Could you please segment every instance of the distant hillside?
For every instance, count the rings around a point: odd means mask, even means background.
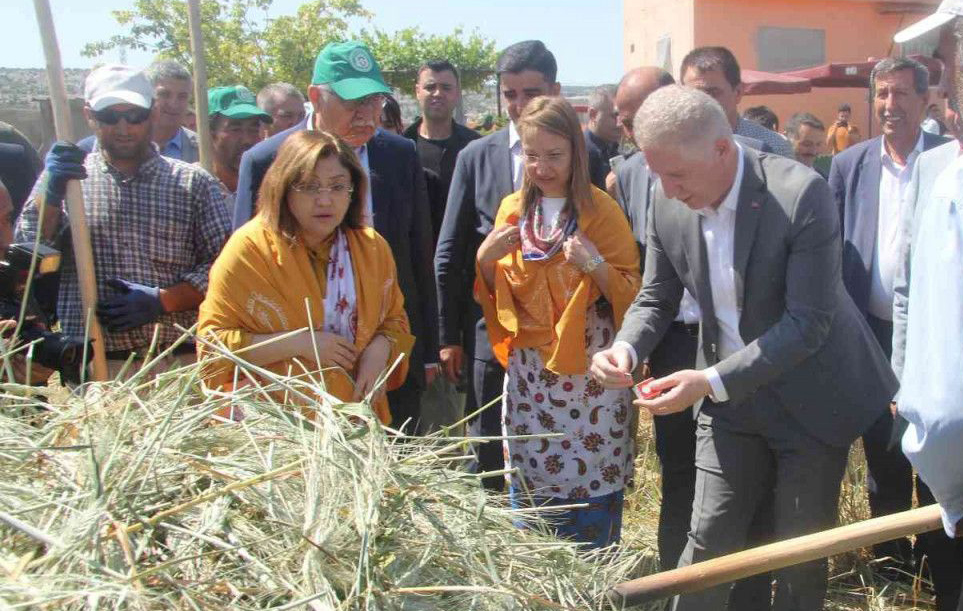
[[[0,107],[7,108],[32,108],[36,106],[32,101],[33,97],[49,95],[45,69],[22,69],[0,68]],[[65,69],[65,85],[69,96],[82,96],[84,80],[88,71],[83,69]]]

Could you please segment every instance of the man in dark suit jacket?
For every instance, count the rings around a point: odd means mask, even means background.
[[[917,157],[923,152],[947,142],[946,138],[925,132],[919,127],[928,103],[928,71],[922,64],[906,58],[887,58],[876,64],[871,75],[875,110],[883,135],[854,145],[833,157],[829,181],[840,215],[843,232],[842,272],[846,288],[889,358],[892,354],[893,322],[893,286],[899,247],[897,237],[902,205]],[[887,412],[862,436],[866,458],[870,510],[874,517],[907,510],[912,507],[913,489],[912,467],[898,445],[892,443],[895,418]],[[897,563],[898,574],[914,575],[909,539],[902,539],[875,546],[876,558],[892,557]]]
[[[696,299],[702,312],[696,369],[680,371],[645,384],[638,405],[657,415],[679,411],[695,403],[698,414],[697,480],[689,540],[679,565],[686,565],[738,550],[746,544],[750,523],[769,490],[774,494],[775,538],[782,539],[823,529],[835,523],[840,485],[850,444],[882,414],[898,386],[886,359],[843,286],[840,270],[839,224],[826,183],[816,173],[793,161],[758,153],[735,143],[723,109],[703,92],[670,85],[651,94],[635,119],[635,134],[652,170],[660,176],[651,207],[643,287],[626,316],[613,347],[594,356],[591,371],[606,386],[628,386],[636,363],[650,354],[676,315],[684,288]],[[826,562],[813,562],[777,571],[776,609],[821,609],[826,587]],[[675,599],[674,609],[709,611],[725,608],[729,588],[721,586]]]
[[[606,189],[606,178],[610,171],[610,159],[618,154],[620,135],[618,120],[618,112],[614,106],[614,92],[609,87],[598,87],[589,98],[587,124],[584,134],[589,164],[590,177],[593,184],[602,190]]]
[[[394,426],[401,426],[407,419],[414,423],[408,430],[418,431],[421,392],[437,371],[437,299],[432,269],[432,235],[424,174],[413,143],[407,139],[376,128],[385,94],[391,93],[382,78],[379,67],[367,48],[359,42],[330,43],[319,54],[308,94],[314,112],[297,126],[268,138],[246,152],[242,157],[235,204],[234,227],[238,228],[252,217],[260,185],[280,146],[291,133],[307,129],[325,130],[334,133],[355,148],[370,180],[369,202],[366,217],[391,246],[397,268],[399,285],[405,300],[405,309],[416,341],[411,353],[409,374],[405,385],[387,394]]]
[[[506,48],[499,56],[496,67],[501,95],[512,123],[508,127],[468,144],[458,156],[435,255],[435,272],[438,288],[441,353],[440,358],[447,375],[455,378],[464,367],[470,381],[465,413],[471,413],[489,405],[468,427],[472,434],[501,435],[501,403],[497,400],[503,392],[504,371],[493,355],[482,312],[472,297],[477,249],[491,229],[502,199],[520,188],[523,172],[521,143],[514,126],[528,102],[541,95],[558,95],[561,86],[556,82],[557,66],[554,57],[540,41],[524,41]],[[486,443],[477,448],[481,471],[492,471],[504,468],[501,443]],[[505,481],[499,476],[484,479],[486,488],[501,490]]]

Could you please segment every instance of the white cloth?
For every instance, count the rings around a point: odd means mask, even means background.
[[[910,423],[902,439],[902,449],[931,491],[941,508],[944,527],[950,537],[956,536],[955,526],[963,517],[963,378],[960,371],[963,360],[963,275],[960,271],[963,264],[963,157],[959,157],[937,177],[929,200],[919,202],[912,236],[913,252],[911,264],[905,354],[899,401],[899,412]]]
[[[930,118],[926,118],[921,125],[921,129],[926,132],[936,135],[941,135],[940,124],[934,119]]]
[[[680,306],[679,313],[675,320],[687,324],[698,324],[701,320],[701,311],[698,303],[688,290],[684,290]]]
[[[524,173],[524,154],[520,138],[514,122],[509,122],[509,147],[511,155],[512,167],[512,176],[513,186],[516,191],[521,189]]]
[[[736,291],[734,269],[734,244],[736,215],[740,190],[744,172],[744,159],[741,146],[736,144],[738,155],[738,165],[733,185],[717,209],[707,208],[697,211],[702,217],[702,232],[706,247],[710,285],[715,316],[719,331],[719,355],[722,360],[744,348],[745,344],[739,332],[740,313]],[[712,399],[717,402],[728,401],[728,394],[715,367],[709,367],[704,371],[712,388]]]
[[[550,227],[555,223],[564,208],[567,201],[567,198],[543,197],[538,201],[542,209],[541,211],[543,223],[543,227]]]
[[[884,320],[892,320],[894,279],[899,262],[899,245],[898,238],[902,204],[916,159],[923,150],[924,141],[922,131],[913,150],[907,158],[905,165],[900,165],[889,153],[886,148],[885,139],[881,139],[881,167],[877,232],[873,259],[868,306],[868,312],[877,318]]]
[[[357,311],[357,296],[350,252],[344,231],[338,229],[330,249],[327,271],[326,291],[324,301],[324,317],[323,330],[340,336],[354,343],[356,336],[358,318]]]

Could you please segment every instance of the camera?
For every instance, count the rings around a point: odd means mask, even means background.
[[[44,245],[37,245],[35,250],[33,243],[17,243],[9,245],[0,264],[0,319],[19,319],[23,303],[26,303],[23,322],[20,329],[18,340],[25,343],[37,342],[33,349],[33,360],[47,368],[59,371],[63,382],[80,383],[85,347],[84,342],[71,339],[60,333],[48,331],[48,317],[32,295],[24,295],[30,272],[31,263],[36,258],[34,280],[49,277],[60,269],[61,253],[55,249]]]

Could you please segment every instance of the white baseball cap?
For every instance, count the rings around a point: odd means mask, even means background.
[[[934,13],[902,30],[895,35],[893,40],[897,43],[904,43],[935,30],[958,16],[963,16],[963,0],[943,0]]]
[[[112,105],[126,103],[145,108],[151,108],[154,88],[143,72],[124,65],[112,64],[99,67],[90,72],[85,81],[85,101],[90,108],[95,111],[100,111]]]

